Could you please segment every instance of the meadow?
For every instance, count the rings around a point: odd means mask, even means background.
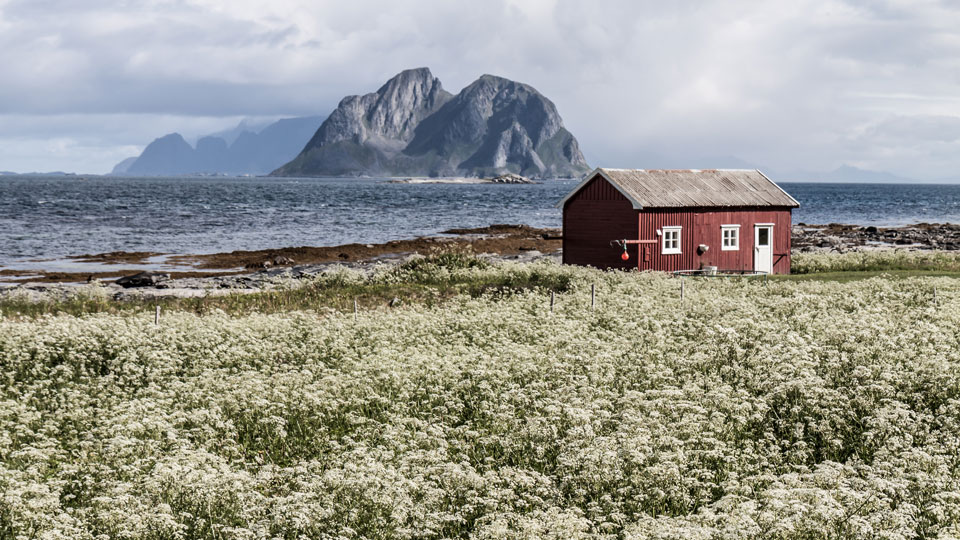
[[[166,304],[157,325],[152,305],[115,306],[91,289],[83,299],[33,308],[11,301],[0,303],[0,538],[18,538],[320,538],[790,539],[960,538],[960,281],[953,274],[954,255],[924,262],[889,255],[796,257],[798,277],[847,273],[859,279],[685,279],[682,300],[679,278],[653,273],[602,272],[547,263],[491,265],[463,254],[438,255],[368,275],[344,270],[323,275],[308,287],[249,298],[196,300]],[[903,274],[911,271],[944,273],[939,276]]]

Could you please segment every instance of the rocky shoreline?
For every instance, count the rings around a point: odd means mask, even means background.
[[[879,227],[832,223],[827,225],[808,225],[804,223],[796,223],[792,230],[792,248],[794,252],[814,252],[818,251],[839,252],[885,249],[902,249],[960,251],[960,224],[936,224],[922,223],[901,227]]]
[[[344,268],[370,273],[386,266],[394,266],[424,255],[412,254],[402,257],[352,263],[344,262],[286,266],[233,275],[176,278],[165,272],[143,272],[113,281],[95,280],[89,283],[50,283],[28,282],[5,288],[0,288],[0,298],[18,298],[33,302],[68,299],[77,295],[102,295],[116,301],[151,300],[166,298],[183,298],[255,293],[283,289],[297,288],[308,283],[310,279],[327,272],[335,272]],[[531,262],[547,259],[560,263],[560,251],[545,254],[534,250],[512,255],[482,254],[477,256],[493,261]]]
[[[171,257],[177,264],[188,265],[183,272],[120,270],[112,272],[66,274],[62,273],[26,272],[21,276],[10,270],[0,270],[8,279],[21,279],[0,289],[0,298],[18,297],[33,301],[63,299],[92,291],[119,301],[252,293],[299,286],[318,274],[344,268],[370,272],[385,265],[396,265],[431,252],[450,249],[469,250],[481,257],[496,261],[531,262],[544,259],[560,262],[562,239],[560,229],[538,229],[523,225],[492,225],[488,227],[444,231],[445,235],[387,242],[382,244],[352,244],[328,247],[308,247]],[[879,227],[842,224],[814,225],[799,223],[792,228],[792,245],[794,253],[817,252],[839,252],[898,249],[917,250],[960,250],[960,225],[923,223],[904,227]],[[129,264],[158,254],[115,252],[78,256],[74,259],[109,264]]]
[[[401,263],[436,251],[453,250],[468,251],[492,261],[532,262],[543,259],[560,260],[561,237],[559,229],[540,229],[522,225],[493,225],[486,227],[443,231],[446,236],[433,236],[375,244],[351,244],[327,247],[307,247],[170,257],[173,262],[187,266],[188,271],[158,271],[118,270],[114,272],[68,273],[0,270],[0,274],[10,280],[0,291],[0,298],[16,297],[31,301],[62,300],[78,294],[98,294],[120,301],[176,297],[180,298],[252,293],[300,286],[314,276],[344,268],[366,272]],[[143,260],[143,256],[157,254],[114,252],[101,254],[76,256],[74,260],[86,260],[103,264],[126,264]]]

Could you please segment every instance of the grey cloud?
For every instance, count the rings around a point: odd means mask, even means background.
[[[679,161],[707,156],[732,156],[781,169],[831,169],[844,162],[872,163],[903,172],[923,160],[931,177],[956,168],[957,141],[947,118],[960,114],[956,102],[869,97],[905,95],[959,95],[960,8],[946,2],[803,0],[788,3],[733,0],[694,2],[617,1],[589,3],[572,0],[467,2],[398,0],[394,2],[278,0],[268,5],[254,2],[95,0],[0,0],[0,62],[7,78],[0,88],[0,114],[73,119],[71,133],[81,138],[85,120],[91,133],[125,129],[109,118],[136,117],[149,124],[160,118],[198,119],[215,129],[231,125],[241,116],[327,114],[344,95],[371,91],[398,70],[428,65],[452,92],[487,72],[531,83],[554,101],[592,164],[645,167],[661,155]],[[145,125],[128,146],[167,132],[166,124]],[[105,156],[112,156],[121,136],[101,136]],[[35,137],[58,135],[57,127],[39,120]],[[17,157],[0,154],[0,169],[13,168]],[[104,156],[102,170],[113,166]]]
[[[849,162],[865,168],[891,171],[905,177],[934,179],[957,178],[955,172],[957,151],[960,147],[960,116],[934,116],[918,115],[914,116],[893,116],[864,126],[856,133],[839,142],[839,147]]]
[[[868,128],[858,139],[869,144],[884,143],[888,145],[907,145],[932,141],[947,142],[953,142],[960,141],[960,116],[921,116],[907,117],[899,116],[888,119]]]

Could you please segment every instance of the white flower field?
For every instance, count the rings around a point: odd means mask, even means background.
[[[327,309],[241,316],[165,311],[156,326],[153,312],[29,318],[0,314],[0,538],[140,539],[357,538],[683,539],[960,538],[960,281],[953,278],[874,278],[848,282],[686,278],[683,302],[678,278],[536,264],[457,270],[464,273],[533,272],[565,284],[551,314],[548,291],[540,289],[458,296],[432,307],[414,303],[344,314]],[[596,310],[589,306],[593,284],[598,292]],[[363,280],[340,272],[332,280]],[[396,271],[375,279],[403,280]]]

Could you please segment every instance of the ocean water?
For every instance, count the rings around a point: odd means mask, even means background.
[[[812,224],[843,223],[862,225],[889,226],[901,226],[924,222],[931,223],[960,223],[960,184],[861,184],[839,183],[784,183],[778,184],[800,202],[801,207],[793,212],[793,222]]]
[[[540,227],[561,227],[561,213],[554,205],[578,182],[568,179],[529,185],[389,184],[380,179],[205,178],[39,177],[0,177],[0,266],[14,267],[38,260],[57,260],[72,255],[118,251],[151,251],[175,254],[206,253],[305,245],[318,246],[351,243],[375,243],[437,233],[453,227],[478,227],[496,223],[520,223]],[[900,225],[921,222],[960,222],[960,185],[782,183],[782,187],[802,203],[794,215],[794,222],[817,223],[841,222],[868,225]]]
[[[552,207],[576,182],[564,181],[527,185],[390,184],[381,179],[304,179],[200,177],[136,178],[108,177],[20,177],[0,177],[0,265],[114,251],[150,251],[177,254],[223,252],[293,246],[320,246],[350,243],[375,243],[437,233],[453,227],[478,227],[496,223],[523,223],[538,227],[559,227],[560,211]]]

